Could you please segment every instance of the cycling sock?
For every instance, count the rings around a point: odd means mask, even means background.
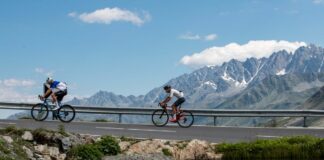
[[[60,108],[59,105],[59,103],[57,101],[55,104],[57,109]]]

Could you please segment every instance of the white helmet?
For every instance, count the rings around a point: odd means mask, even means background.
[[[46,79],[46,83],[50,84],[51,83],[54,81],[53,78],[49,77]]]

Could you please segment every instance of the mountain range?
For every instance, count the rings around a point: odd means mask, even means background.
[[[234,59],[219,66],[207,66],[196,70],[189,74],[185,74],[170,80],[166,83],[177,89],[182,90],[185,94],[187,100],[185,106],[189,108],[226,108],[237,109],[250,108],[254,109],[267,108],[291,108],[302,101],[305,97],[310,96],[322,86],[324,85],[323,72],[324,74],[324,49],[313,45],[309,45],[298,48],[294,53],[289,53],[284,50],[273,53],[270,57],[258,59],[254,58],[250,58],[243,62]],[[76,105],[88,105],[116,107],[143,107],[154,106],[165,97],[162,85],[149,91],[146,95],[136,96],[129,96],[117,95],[111,92],[100,91],[88,98],[80,99],[75,98],[68,103]]]

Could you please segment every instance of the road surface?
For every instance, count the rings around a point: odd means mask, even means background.
[[[283,136],[306,135],[311,135],[324,138],[324,128],[255,128],[233,127],[194,126],[190,128],[181,128],[177,126],[156,127],[152,125],[144,125],[124,124],[101,122],[73,122],[68,124],[57,121],[51,121],[39,122],[32,120],[0,120],[0,128],[4,128],[11,125],[21,128],[35,129],[40,127],[55,130],[57,130],[59,124],[64,124],[66,131],[83,134],[102,135],[124,136],[138,138],[180,140],[185,140],[198,139],[216,143],[223,142],[232,142],[249,141],[257,139],[262,139],[275,138]]]

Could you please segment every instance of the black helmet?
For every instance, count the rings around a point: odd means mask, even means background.
[[[165,91],[166,90],[167,90],[171,88],[171,86],[170,85],[166,85],[163,87]]]

